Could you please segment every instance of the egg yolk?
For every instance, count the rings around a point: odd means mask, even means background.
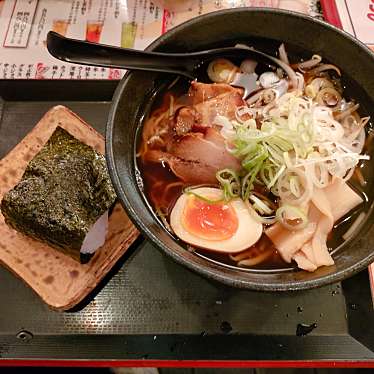
[[[182,219],[182,224],[187,231],[196,236],[203,239],[215,241],[230,239],[238,229],[238,219],[235,211],[233,207],[223,202],[210,203],[194,196],[189,196],[184,209]]]

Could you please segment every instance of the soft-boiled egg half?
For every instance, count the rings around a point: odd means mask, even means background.
[[[197,247],[219,252],[232,253],[243,251],[256,243],[262,235],[263,225],[254,219],[245,203],[240,199],[234,199],[228,202],[223,200],[223,193],[219,188],[201,187],[182,194],[178,199],[171,213],[170,220],[170,225],[176,235],[185,242]]]

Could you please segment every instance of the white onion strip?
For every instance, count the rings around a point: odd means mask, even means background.
[[[276,213],[277,221],[281,224],[287,229],[291,231],[300,230],[306,227],[308,223],[308,218],[301,209],[295,206],[289,205],[286,204],[277,209]],[[287,218],[287,215],[293,216],[291,221],[296,221],[299,223],[293,224],[287,222],[291,220]]]
[[[273,254],[273,251],[270,247],[270,249],[256,256],[249,258],[249,257],[238,262],[237,266],[245,266],[249,267],[250,266],[254,266],[264,261]]]
[[[302,71],[303,71],[306,69],[310,69],[317,65],[322,61],[322,57],[318,55],[313,55],[311,59],[297,64],[297,68]]]
[[[335,65],[329,64],[322,64],[309,71],[309,74],[314,75],[316,75],[324,71],[329,70],[334,70],[340,77],[341,75],[341,71],[340,73],[339,67],[338,69]]]
[[[299,168],[294,167],[286,170],[279,178],[277,184],[280,197],[283,202],[289,204],[299,206],[309,201],[312,195],[313,191],[313,186],[312,182],[308,179],[303,171]],[[292,174],[296,174],[294,175],[297,176],[299,185],[305,191],[300,191],[300,193],[297,197],[290,189],[290,184],[293,184],[289,179],[293,177]]]
[[[249,197],[250,201],[251,199],[254,204],[253,206],[255,209],[255,205],[257,207],[261,214],[265,214],[269,215],[274,211],[260,199],[256,196],[252,194]]]
[[[258,100],[262,99],[263,94],[265,90],[262,90],[258,92],[249,97],[246,101],[248,105],[250,105],[255,104]]]
[[[358,110],[359,106],[359,104],[356,104],[349,107],[343,111],[335,115],[335,119],[339,121],[343,119],[347,116],[353,113]]]
[[[263,217],[259,215],[248,200],[247,201],[246,199],[245,204],[248,210],[254,219],[255,220],[260,223],[267,225],[270,225],[275,223],[276,221],[276,217]]]
[[[288,65],[290,64],[289,61],[286,50],[285,51],[285,47],[284,43],[282,43],[279,48],[279,57],[281,61]]]
[[[289,78],[291,83],[291,87],[295,89],[297,86],[297,77],[296,73],[289,64],[285,63],[285,62],[274,57],[270,57],[285,71]]]

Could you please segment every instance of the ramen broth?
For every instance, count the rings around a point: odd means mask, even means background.
[[[175,235],[170,226],[170,215],[179,197],[188,189],[197,184],[186,182],[175,174],[170,166],[173,162],[169,159],[163,159],[163,155],[169,152],[168,137],[163,128],[168,128],[179,111],[183,108],[195,105],[193,95],[187,94],[188,90],[185,81],[180,81],[162,95],[162,101],[155,101],[151,108],[144,127],[138,150],[137,164],[143,180],[144,194],[155,213],[169,231],[189,250],[222,264],[246,268],[270,270],[294,267],[295,263],[287,263],[278,252],[274,244],[265,233],[267,225],[264,223],[264,230],[260,238],[256,243],[241,251],[231,254],[218,252],[185,243]],[[362,194],[359,174],[355,173],[349,182],[355,186],[354,190],[360,194],[364,203],[353,209],[337,221],[327,237],[327,246],[330,251],[339,247],[344,242],[343,235],[366,208],[367,198]],[[271,200],[278,204],[277,197],[261,185],[254,185],[252,192]],[[150,157],[142,157],[146,152],[150,154],[154,151],[159,152],[157,162]],[[207,131],[197,125],[196,130],[192,127],[188,130],[187,134]],[[212,183],[202,183],[203,185],[221,188],[220,183],[216,181]],[[150,127],[158,129],[151,137],[147,132]],[[310,81],[310,70],[303,77]],[[185,133],[177,134],[177,138],[183,138]],[[330,76],[322,74],[322,78]],[[262,117],[258,118],[257,126]],[[184,132],[184,122],[181,128]],[[358,118],[358,114],[353,113]],[[147,126],[152,122],[151,126]]]
[[[173,174],[167,164],[143,161],[138,157],[137,164],[142,176],[145,196],[155,212],[163,214],[167,221],[169,221],[170,212],[179,196],[181,195],[185,187],[190,187]],[[349,228],[361,212],[366,211],[367,206],[367,198],[365,198],[365,204],[348,215],[338,222],[330,233],[328,239],[328,248],[336,248],[344,242],[342,236]],[[290,268],[290,265],[283,260],[274,246],[264,233],[259,242],[252,248],[256,251],[259,244],[266,244],[266,249],[271,249],[272,254],[262,262],[250,267],[254,269],[266,270]],[[237,262],[231,259],[230,256],[198,248],[192,249],[197,253],[201,253],[202,255],[220,263],[232,266],[236,266]],[[151,107],[150,114],[164,106],[156,103]],[[184,94],[181,99],[185,102],[188,100]],[[190,251],[191,247],[181,243]],[[353,180],[354,185],[358,185],[357,180]],[[180,91],[180,88],[176,87],[176,92]]]

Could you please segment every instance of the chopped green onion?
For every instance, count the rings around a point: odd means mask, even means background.
[[[277,209],[276,214],[277,221],[283,225],[287,229],[292,231],[295,230],[300,230],[306,227],[308,223],[308,218],[300,208],[286,204]],[[296,221],[297,223],[292,225],[289,221]],[[287,215],[291,215],[292,219],[287,218]]]
[[[262,224],[269,225],[273,224],[276,222],[276,218],[275,216],[271,217],[264,217],[259,215],[254,208],[251,203],[247,200],[246,199],[245,203],[249,212],[256,221]]]
[[[246,157],[243,159],[242,164],[243,168],[249,171],[259,164],[263,164],[261,163],[268,157],[268,153],[266,149],[263,145],[257,145],[253,150],[252,152],[248,153]]]
[[[266,203],[259,198],[253,194],[252,193],[249,197],[249,198],[254,204],[253,206],[255,210],[259,211],[260,214],[271,214],[273,211]]]
[[[314,186],[321,188],[325,187],[334,176],[345,180],[349,179],[360,160],[368,159],[369,156],[360,154],[365,138],[365,134],[360,127],[351,137],[343,125],[334,118],[331,108],[321,105],[311,98],[306,97],[296,91],[285,93],[276,99],[275,106],[263,112],[261,117],[257,115],[256,120],[252,118],[245,121],[231,121],[231,125],[226,120],[222,122],[224,129],[230,129],[230,136],[226,138],[227,142],[226,146],[232,154],[240,159],[242,167],[241,173],[235,178],[217,178],[223,188],[225,199],[241,194],[242,199],[247,200],[256,185],[263,185],[275,195],[280,197],[281,202],[296,205],[305,203],[311,199]],[[246,108],[256,110],[261,108]]]
[[[193,196],[201,200],[210,204],[214,204],[224,202],[224,200],[223,198],[215,200],[211,199],[208,198],[204,196],[190,190],[191,191],[185,192],[188,196],[189,195]]]
[[[240,196],[240,191],[241,185],[240,180],[238,174],[234,171],[230,169],[224,169],[222,170],[221,170],[216,173],[216,177],[220,184],[223,189],[224,199],[227,201]]]
[[[257,165],[247,174],[246,174],[242,180],[242,188],[241,192],[242,198],[243,200],[247,200],[254,186],[254,181],[259,170],[261,165]]]

